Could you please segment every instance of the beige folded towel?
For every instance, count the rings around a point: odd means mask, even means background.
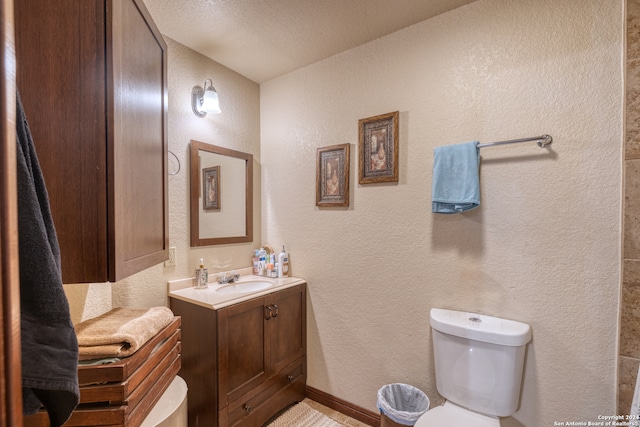
[[[144,344],[172,321],[174,316],[171,310],[166,307],[154,307],[149,309],[117,308],[95,318],[84,321],[75,326],[79,347],[79,360],[86,360],[110,357],[127,357],[132,355]]]

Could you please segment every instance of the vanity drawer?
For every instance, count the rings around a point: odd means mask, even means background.
[[[220,427],[243,425],[243,427],[260,426],[288,405],[303,400],[306,382],[306,358],[303,357],[291,364],[268,380],[262,385],[232,402],[220,411]]]

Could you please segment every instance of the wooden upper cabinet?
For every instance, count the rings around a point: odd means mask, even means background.
[[[52,213],[61,249],[63,283],[116,281],[166,260],[168,246],[167,105],[166,44],[141,0],[20,0],[15,6],[17,82],[49,194]]]

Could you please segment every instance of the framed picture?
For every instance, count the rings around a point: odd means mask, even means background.
[[[363,184],[398,181],[398,131],[399,111],[359,120],[359,183]]]
[[[341,144],[319,148],[317,150],[316,196],[316,206],[323,207],[336,207],[349,205],[349,164],[350,144]]]
[[[220,166],[214,166],[202,169],[203,177],[203,209],[206,211],[220,210]]]

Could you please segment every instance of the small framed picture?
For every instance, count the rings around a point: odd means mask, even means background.
[[[316,206],[323,207],[337,207],[349,205],[349,164],[350,144],[341,144],[319,148],[317,150],[316,196]]]
[[[398,129],[399,111],[390,113],[359,120],[359,184],[365,184],[387,182],[398,182]]]
[[[211,211],[220,210],[220,166],[212,166],[214,167],[203,168],[203,209],[206,211]]]

